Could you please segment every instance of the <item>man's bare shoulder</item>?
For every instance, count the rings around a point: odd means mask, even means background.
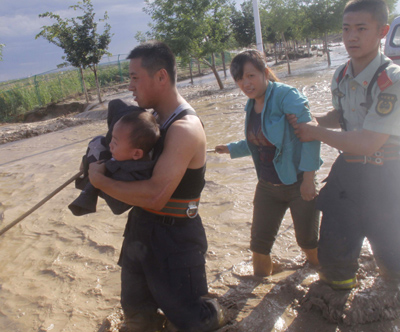
[[[180,133],[190,136],[204,135],[204,129],[203,125],[198,116],[194,115],[185,115],[185,116],[178,120],[174,122],[168,130],[167,133]]]
[[[179,154],[183,154],[190,159],[188,168],[196,168],[201,167],[205,164],[206,148],[206,135],[202,124],[199,118],[193,115],[187,115],[174,122],[168,130],[165,139],[164,148],[168,151],[175,151]]]

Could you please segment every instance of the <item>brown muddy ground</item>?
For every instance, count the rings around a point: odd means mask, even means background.
[[[58,103],[53,103],[43,107],[37,108],[18,117],[17,121],[6,123],[0,123],[0,144],[11,142],[27,138],[41,135],[74,126],[80,125],[94,121],[102,120],[106,119],[107,114],[106,112],[108,101],[120,92],[127,92],[127,84],[103,89],[102,94],[103,104],[96,102],[98,96],[94,95],[90,95],[90,100],[93,102],[89,104],[81,97],[70,98]],[[96,109],[95,113],[92,109]]]
[[[206,180],[200,211],[208,237],[207,272],[210,296],[215,297],[229,309],[230,322],[219,332],[302,331],[353,332],[400,331],[399,288],[382,282],[367,240],[360,258],[359,287],[349,292],[334,292],[318,282],[317,272],[308,266],[295,240],[290,213],[286,214],[273,249],[274,260],[279,267],[273,276],[261,279],[252,277],[251,254],[248,248],[253,196],[256,180],[251,158],[231,160],[227,156],[210,153],[208,157]],[[95,214],[75,218],[66,207],[79,193],[70,186],[1,237],[0,246],[0,331],[24,332],[29,331],[119,331],[121,320],[119,301],[119,267],[115,264],[118,258],[126,215],[113,216],[104,204],[100,204]],[[0,227],[4,226],[26,211],[77,170],[81,158],[91,137],[104,133],[107,104],[110,99],[121,98],[128,102],[132,100],[129,92],[116,90],[105,96],[104,104],[85,105],[75,112],[51,119],[29,123],[1,124],[0,137],[4,143],[0,145],[0,217]],[[247,99],[228,78],[221,92],[213,81],[180,87],[181,93],[196,109],[205,126],[209,150],[219,143],[225,143],[243,138],[243,107]],[[286,76],[286,64],[275,68],[282,81],[296,87],[308,97],[313,112],[322,112],[330,108],[329,83],[334,69],[328,69],[322,58],[302,60],[292,63],[293,76]],[[322,153],[324,164],[318,174],[318,181],[325,178],[337,154],[335,150],[323,144]]]

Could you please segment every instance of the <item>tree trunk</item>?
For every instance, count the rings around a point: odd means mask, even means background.
[[[198,74],[201,75],[200,61],[198,61]]]
[[[331,62],[329,49],[328,44],[327,33],[325,33],[325,48],[327,56],[328,65],[329,67],[331,66]]]
[[[224,74],[224,78],[227,79],[226,67],[225,58],[225,52],[221,52],[221,57],[223,66]]]
[[[212,61],[211,68],[215,76],[220,89],[224,89],[224,85],[223,84],[216,68],[215,61],[215,56],[213,52],[212,54]]]
[[[279,64],[278,63],[278,61],[277,48],[276,43],[274,43],[274,49],[275,61],[275,65]]]
[[[97,69],[95,64],[93,67],[93,70],[95,78],[97,93],[98,99],[100,104],[101,103],[102,103],[101,95],[100,90],[99,81],[98,83]]]
[[[192,58],[190,58],[189,63],[190,76],[191,80],[191,84],[193,85],[194,81],[193,83],[193,78],[192,63]]]
[[[89,99],[87,90],[84,78],[83,72],[83,68],[81,67],[79,67],[82,81],[83,88],[85,96],[86,102],[89,103]]]
[[[282,37],[284,44],[285,51],[286,61],[287,59],[288,72],[289,76],[291,74],[290,63],[287,47],[287,44],[285,38],[284,33],[282,33]]]

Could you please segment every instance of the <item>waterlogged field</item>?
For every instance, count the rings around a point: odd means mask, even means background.
[[[399,310],[397,288],[389,289],[380,280],[368,243],[364,246],[360,261],[360,287],[349,293],[336,294],[318,284],[318,273],[305,263],[305,259],[295,240],[290,213],[286,214],[273,250],[274,259],[278,266],[277,273],[266,279],[253,279],[249,243],[253,195],[257,179],[250,157],[232,160],[226,155],[208,154],[206,181],[199,210],[208,236],[207,273],[210,294],[229,308],[231,321],[220,332],[306,331],[353,332],[400,331]],[[1,237],[0,248],[0,330],[17,332],[36,331],[98,331],[106,316],[110,327],[103,326],[102,331],[119,331],[120,270],[117,265],[127,213],[115,217],[103,202],[99,201],[96,213],[79,217],[74,217],[67,207],[80,193],[70,185],[47,203]],[[80,161],[89,140],[94,136],[106,133],[106,122],[94,120],[99,109],[92,109],[91,116],[94,122],[15,142],[0,145],[0,200],[4,216],[0,222],[1,228],[22,214],[77,172]],[[181,92],[197,111],[205,126],[208,148],[243,138],[244,105],[247,99],[229,79],[225,83],[226,89],[220,92],[212,78],[205,77],[201,83],[195,85],[179,84]],[[285,74],[286,65],[275,67],[282,81],[294,86],[308,96],[312,112],[323,112],[331,107],[329,85],[334,68],[328,68],[322,57],[291,64],[293,73],[290,77]],[[338,152],[323,144],[322,151],[324,165],[318,173],[319,182],[325,178]],[[342,48],[335,48],[337,62],[347,59]],[[132,103],[130,92],[107,98],[121,98]]]

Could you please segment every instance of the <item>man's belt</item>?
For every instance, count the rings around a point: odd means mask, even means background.
[[[199,198],[189,199],[185,199],[171,198],[164,207],[163,209],[159,210],[154,210],[146,208],[142,208],[142,209],[154,214],[173,217],[182,218],[189,218],[194,219],[198,214],[198,208],[200,201],[200,196]]]
[[[346,162],[351,163],[358,163],[367,164],[367,163],[380,166],[384,164],[384,162],[392,160],[400,160],[400,146],[393,144],[384,144],[382,148],[375,152],[373,155],[369,156],[358,155],[345,152],[342,154]]]

